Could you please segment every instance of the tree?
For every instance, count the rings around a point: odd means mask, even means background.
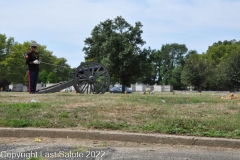
[[[120,82],[122,85],[122,92],[126,91],[124,86],[125,86],[135,82],[146,73],[146,68],[144,68],[148,62],[147,60],[148,58],[146,53],[141,51],[140,47],[144,45],[145,43],[141,37],[142,32],[141,27],[142,29],[142,24],[136,21],[135,26],[131,26],[123,17],[118,17],[113,20],[107,20],[95,26],[91,33],[91,37],[85,39],[85,46],[83,49],[86,55],[85,60],[93,59],[95,61],[102,63],[107,67],[113,80]]]
[[[6,43],[6,39],[7,39],[5,35],[0,34],[0,61],[2,61],[5,57],[5,53]]]
[[[27,68],[27,67],[25,64],[25,59],[23,56],[24,51],[23,53],[24,48],[21,44],[17,43],[15,43],[11,48],[11,52],[6,55],[3,61],[0,62],[1,68],[1,74],[5,76],[0,77],[0,79],[9,81],[11,83],[23,83],[25,82],[24,78]]]
[[[173,85],[175,89],[182,89],[183,85],[181,82],[181,74],[183,66],[185,62],[185,58],[184,57],[188,49],[187,48],[184,44],[180,44],[175,43],[171,44],[162,45],[161,49],[152,53],[151,58],[152,61],[154,65],[155,75],[155,83],[160,84],[166,84]]]
[[[26,84],[27,81],[26,72],[28,70],[25,61],[25,55],[29,50],[30,43],[38,43],[35,41],[25,42],[22,44],[15,42],[13,37],[8,38],[4,35],[0,34],[0,82],[10,82],[7,84],[14,83],[22,83]],[[62,58],[58,58],[51,53],[53,52],[47,51],[46,46],[38,44],[38,47],[37,52],[39,53],[40,57],[40,58],[43,63],[40,64],[40,71],[44,69],[47,73],[56,71],[55,72],[59,75],[57,75],[57,79],[55,76],[56,81],[64,81],[69,79],[70,66],[66,63],[66,59]],[[61,67],[58,66],[61,65]]]
[[[143,53],[139,55],[142,57],[142,62],[145,62],[140,64],[143,65],[140,68],[144,69],[142,73],[142,75],[139,79],[138,82],[140,82],[144,84],[147,84],[152,85],[156,83],[155,81],[156,77],[155,67],[153,61],[153,56],[152,56],[156,51],[157,50],[153,50],[149,47],[148,49],[144,48],[142,52]]]
[[[206,53],[206,58],[211,61],[212,61],[214,65],[218,65],[221,61],[227,58],[232,51],[240,47],[240,41],[238,42],[234,40],[228,41],[226,40],[222,42],[221,41],[217,41],[219,42],[213,44],[213,45],[209,47]]]
[[[221,62],[217,67],[217,70],[218,72],[215,77],[216,77],[216,84],[221,87],[219,88],[233,90],[236,88],[239,92],[240,82],[240,48],[237,48],[237,49],[230,52],[229,57],[222,61]]]
[[[27,85],[28,85],[29,81],[28,77],[29,79],[28,75],[28,71],[26,71],[24,78],[24,83],[22,84]]]
[[[197,87],[198,88],[198,92],[201,92],[202,87],[207,81],[211,73],[210,65],[207,60],[208,59],[203,58],[199,55],[197,54],[193,54],[187,59],[181,74],[181,80],[184,85],[193,86]]]
[[[11,38],[7,38],[5,34],[0,34],[0,84],[1,88],[3,86],[9,85],[11,81],[9,80],[7,76],[8,74],[9,67],[7,67],[7,63],[5,62],[6,58],[6,56],[10,53],[11,49],[14,44],[14,38],[10,37]]]
[[[47,83],[48,73],[47,74],[46,70],[42,70],[39,74],[38,83],[44,82],[42,83]]]
[[[185,59],[185,60],[189,58],[189,57],[193,55],[197,55],[198,54],[196,50],[191,50],[186,54]]]
[[[162,84],[171,84],[170,81],[172,78],[173,80],[172,72],[174,68],[178,66],[182,66],[183,68],[184,62],[184,56],[186,53],[188,49],[187,48],[184,44],[180,44],[174,43],[173,44],[169,44],[163,45],[161,49],[162,57],[162,64],[160,74],[162,78]],[[178,82],[181,83],[181,82],[182,81]],[[177,79],[176,80],[177,82]]]
[[[58,82],[62,81],[66,81],[70,80],[71,76],[70,77],[71,70],[70,66],[66,63],[68,61],[64,58],[57,58],[54,62],[55,67],[54,72],[57,77],[56,77]]]
[[[153,64],[154,68],[154,78],[155,82],[154,83],[160,84],[162,79],[161,70],[163,58],[162,60],[163,56],[162,58],[162,52],[159,50],[155,51],[152,51],[154,52],[150,55],[150,59]]]
[[[7,74],[6,69],[5,71],[6,65],[6,64],[2,62],[4,61],[0,61],[0,83],[4,81],[5,81],[9,82],[9,85],[10,83],[10,81],[8,81]]]
[[[176,66],[172,71],[171,74],[171,78],[168,80],[169,84],[173,85],[174,87],[174,89],[183,89],[184,86],[181,81],[181,76],[183,68],[183,67],[182,65],[178,65],[180,66]]]
[[[232,40],[229,41],[227,40],[224,41],[220,41],[213,43],[213,45],[209,47],[205,55],[205,58],[207,58],[209,63],[210,61],[213,66],[213,72],[212,77],[213,78],[209,79],[208,84],[209,88],[213,89],[222,90],[228,90],[233,88],[232,82],[229,81],[229,78],[226,77],[227,71],[226,72],[226,67],[229,66],[229,65],[226,59],[230,59],[229,58],[234,51],[239,50],[240,50],[240,41]]]
[[[47,80],[47,84],[48,82],[51,83],[57,83],[57,79],[55,74],[52,72],[51,71],[48,75]]]

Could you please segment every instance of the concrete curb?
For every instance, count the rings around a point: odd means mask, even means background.
[[[134,142],[141,143],[167,144],[176,145],[188,145],[203,146],[214,147],[235,148],[240,148],[240,139],[214,138],[197,137],[191,136],[179,136],[173,135],[155,134],[133,133],[129,133],[109,131],[83,130],[60,129],[54,129],[32,128],[0,128],[0,137],[16,137],[20,138],[29,137],[38,137],[61,138],[75,138],[95,140],[112,141]]]

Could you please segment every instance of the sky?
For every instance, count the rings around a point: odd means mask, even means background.
[[[91,36],[91,32],[95,26],[108,19],[114,19],[118,16],[122,16],[127,22],[134,26],[136,22],[140,21],[143,26],[142,28],[143,32],[142,37],[146,44],[142,47],[159,50],[162,45],[174,43],[185,44],[189,50],[195,50],[199,53],[207,52],[208,47],[215,42],[234,39],[240,41],[240,0],[0,0],[0,34],[4,34],[8,37],[14,37],[15,41],[21,43],[33,40],[42,45],[47,46],[47,50],[52,51],[58,58],[63,57],[67,59],[67,63],[72,67],[77,67],[80,63],[84,61],[84,55],[83,49],[85,39]]]

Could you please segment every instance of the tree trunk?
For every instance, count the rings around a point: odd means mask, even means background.
[[[125,84],[126,83],[122,82],[122,93],[125,93]]]
[[[201,91],[202,86],[200,84],[198,87],[198,92],[202,92]]]
[[[125,84],[123,76],[121,79],[122,83],[122,93],[126,92],[125,91]]]

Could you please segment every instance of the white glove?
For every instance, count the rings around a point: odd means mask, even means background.
[[[40,64],[40,61],[38,60],[33,61],[34,64]]]

